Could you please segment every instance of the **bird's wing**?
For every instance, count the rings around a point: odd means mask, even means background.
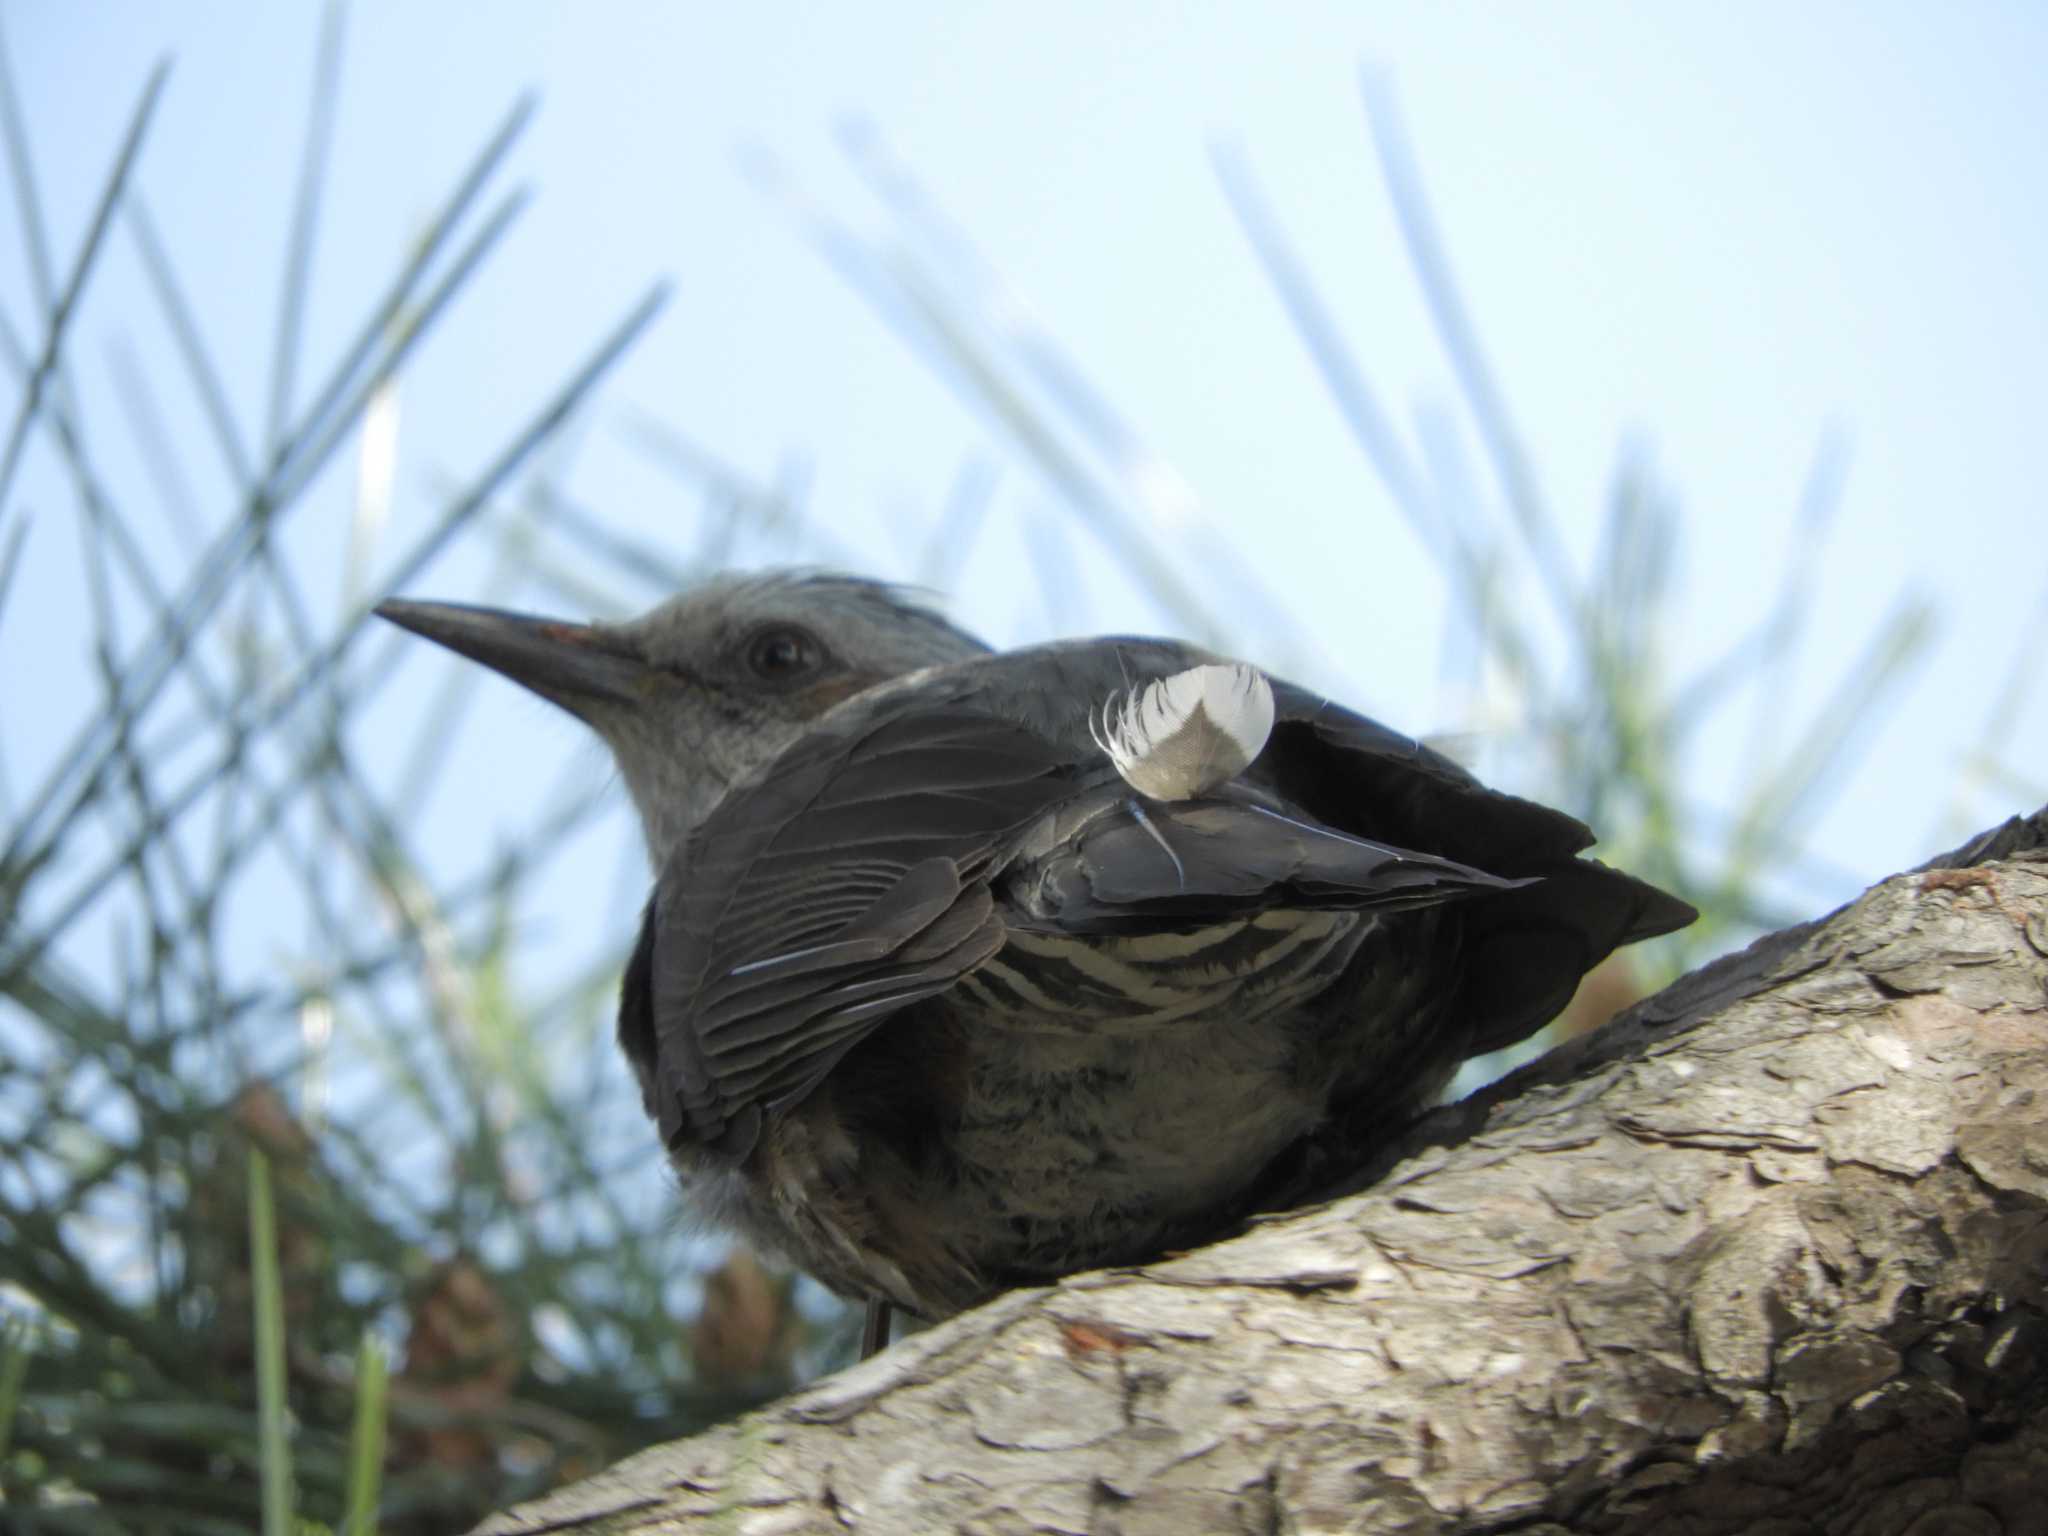
[[[1228,783],[1203,798],[1163,803],[1134,795],[1119,783],[1092,789],[1037,848],[1028,848],[1002,880],[1017,922],[1039,931],[1079,934],[1130,933],[1213,922],[1270,908],[1398,911],[1513,890],[1532,881],[1505,877],[1431,853],[1362,837],[1322,823],[1297,805],[1273,805],[1255,791]]]
[[[1275,682],[1276,726],[1258,772],[1278,792],[1348,831],[1412,845],[1507,876],[1550,875],[1595,842],[1592,831],[1567,813],[1484,786],[1462,767],[1423,744],[1291,684]],[[1670,932],[1696,919],[1696,910],[1661,890],[1587,859],[1576,862],[1630,888],[1634,898],[1615,942],[1626,943]]]
[[[1594,835],[1582,822],[1560,811],[1487,787],[1460,765],[1422,743],[1294,685],[1275,680],[1276,723],[1259,774],[1283,795],[1353,830],[1391,838],[1420,837],[1419,846],[1503,873],[1523,873],[1521,866],[1572,857],[1594,843]]]
[[[1461,767],[1418,742],[1289,684],[1275,682],[1276,722],[1268,747],[1254,773],[1275,792],[1349,832],[1467,862],[1519,883],[1467,908],[1461,994],[1474,1028],[1474,1051],[1491,1050],[1523,1038],[1565,1007],[1583,974],[1620,946],[1673,931],[1696,920],[1695,908],[1655,886],[1579,855],[1594,839],[1585,825],[1565,813],[1486,787]]]
[[[1181,927],[1271,905],[1400,908],[1458,900],[1467,912],[1460,981],[1478,1034],[1492,1044],[1520,1037],[1558,1011],[1583,973],[1617,945],[1689,922],[1692,909],[1648,885],[1575,856],[1592,838],[1572,817],[1489,789],[1424,745],[1278,681],[1271,741],[1238,786],[1168,805],[1132,796],[1085,745],[1090,702],[1202,658],[1175,645],[1115,640],[979,658],[850,700],[724,802],[667,861],[651,899],[622,1000],[620,1034],[670,1144],[691,1140],[743,1157],[767,1114],[798,1102],[887,1015],[947,988],[1003,946],[1006,920],[1073,934]]]
[[[1036,732],[955,704],[854,712],[804,738],[727,799],[666,863],[649,906],[622,1010],[621,1039],[638,1061],[666,1139],[692,1139],[741,1157],[754,1144],[763,1115],[798,1101],[856,1044],[892,1012],[948,987],[1002,946],[1004,930],[988,889],[988,863],[1010,835],[1072,790],[1071,755]]]

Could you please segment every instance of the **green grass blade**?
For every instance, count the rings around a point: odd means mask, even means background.
[[[29,1323],[23,1318],[11,1318],[0,1332],[0,1496],[4,1498],[7,1458],[30,1359],[33,1352]]]
[[[347,1510],[342,1528],[344,1536],[375,1536],[384,1456],[387,1400],[387,1364],[384,1350],[374,1337],[366,1334],[357,1355],[355,1415],[350,1444]]]
[[[283,1299],[277,1247],[276,1220],[268,1158],[253,1146],[249,1149],[249,1213],[259,1425],[259,1450],[264,1536],[292,1536],[294,1523],[284,1349]]]

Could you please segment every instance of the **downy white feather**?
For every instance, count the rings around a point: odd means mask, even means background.
[[[1240,663],[1201,665],[1155,681],[1121,698],[1113,692],[1090,722],[1091,735],[1132,788],[1156,800],[1185,800],[1204,793],[1246,769],[1264,747],[1273,726],[1275,705],[1270,684],[1256,668]]]

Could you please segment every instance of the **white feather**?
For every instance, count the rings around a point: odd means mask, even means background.
[[[1105,700],[1099,716],[1090,715],[1091,736],[1131,786],[1154,799],[1177,800],[1198,796],[1243,771],[1260,754],[1272,730],[1275,706],[1271,686],[1258,670],[1242,663],[1201,665],[1153,682],[1118,701],[1117,693]]]

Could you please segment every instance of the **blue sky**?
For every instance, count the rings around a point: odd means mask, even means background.
[[[2048,587],[2048,512],[2035,447],[2047,396],[2048,12],[2033,4],[1581,4],[497,5],[493,8],[360,4],[346,17],[343,91],[306,336],[315,359],[335,348],[464,161],[519,91],[537,87],[542,108],[513,162],[537,200],[404,384],[394,534],[420,525],[657,275],[674,279],[673,301],[580,430],[572,488],[616,525],[679,546],[693,537],[698,504],[632,449],[622,424],[644,411],[763,482],[801,470],[813,512],[881,574],[907,575],[964,462],[989,454],[1003,474],[990,532],[955,581],[955,612],[1004,643],[1067,629],[1151,629],[1162,618],[1091,559],[1078,594],[1049,609],[1017,578],[1020,534],[1055,498],[805,243],[801,215],[746,174],[746,156],[773,156],[789,184],[861,229],[880,225],[834,138],[849,116],[870,122],[1046,329],[1188,483],[1234,554],[1189,561],[1220,612],[1246,568],[1280,591],[1315,647],[1306,679],[1411,730],[1461,729],[1470,702],[1442,683],[1443,584],[1370,475],[1236,225],[1211,163],[1223,144],[1253,165],[1375,382],[1404,423],[1456,393],[1389,213],[1358,95],[1361,65],[1382,71],[1398,96],[1456,272],[1569,543],[1584,556],[1624,442],[1646,455],[1687,514],[1686,597],[1661,664],[1690,671],[1765,610],[1817,442],[1839,433],[1850,467],[1790,714],[1810,708],[1901,590],[1937,606],[1940,643],[1856,777],[1819,810],[1814,843],[1832,864],[1873,877],[1933,852],[1957,766]],[[139,176],[247,418],[259,421],[318,13],[309,6],[26,2],[5,23],[57,251],[73,251],[135,93],[158,56],[176,64]],[[70,730],[78,560],[59,517],[45,517],[0,635],[10,769],[20,783]],[[94,280],[80,356],[128,339],[147,358],[164,350],[125,245]],[[480,702],[477,750],[495,765],[514,738],[550,759],[586,752],[571,723],[522,698]],[[333,476],[293,548],[314,572],[333,569],[345,540],[347,477]],[[481,845],[525,810],[467,795],[438,833],[450,848]],[[413,591],[473,597],[489,560],[481,539],[452,551]],[[36,333],[19,242],[0,234],[0,305],[23,335]],[[2048,762],[2048,705],[2036,701],[2008,758],[2019,767]],[[1703,795],[1742,771],[1740,731],[1698,763]],[[52,463],[30,463],[19,501],[62,505]],[[1986,795],[1965,816],[2032,808]]]

